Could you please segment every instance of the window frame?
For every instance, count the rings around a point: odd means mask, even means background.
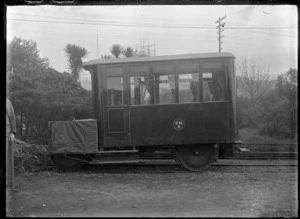
[[[160,105],[185,104],[196,104],[218,102],[229,102],[228,89],[228,73],[225,64],[225,60],[221,58],[207,58],[209,59],[187,60],[182,60],[162,62],[146,63],[136,63],[128,65],[128,80],[129,95],[128,105],[134,107],[138,107]],[[217,101],[204,101],[203,84],[203,73],[213,73],[216,72],[223,72],[224,76],[225,94],[224,96],[225,100]],[[131,98],[132,93],[131,88],[131,77],[135,77],[137,76],[151,76],[152,80],[152,86],[153,94],[149,104],[133,104]],[[179,97],[179,75],[193,74],[196,73],[199,75],[199,94],[198,101],[194,102],[180,102]],[[155,89],[155,78],[158,76],[163,76],[165,75],[173,75],[175,80],[175,100],[171,103],[157,103],[157,95]],[[221,64],[215,67],[211,66],[208,68],[204,68],[206,63],[214,63],[215,61]],[[164,70],[161,66],[166,66]],[[156,66],[160,66],[157,69]],[[161,67],[163,69],[158,69]]]
[[[132,95],[131,85],[135,85],[133,84],[131,84],[131,78],[138,77],[144,77],[149,76],[151,79],[151,88],[153,91],[153,75],[149,74],[144,74],[142,75],[129,75],[129,84],[130,90],[129,94],[130,96],[129,100],[130,106],[146,106],[153,105],[154,101],[154,95],[150,96],[150,103],[148,104],[141,104],[143,103],[138,104],[132,103],[132,98],[131,94]],[[133,96],[134,99],[136,97],[134,96]],[[134,94],[135,96],[135,93],[133,93]],[[134,90],[132,91],[134,92]]]
[[[156,72],[153,74],[153,78],[152,82],[154,93],[154,105],[167,105],[174,104],[178,103],[178,95],[176,89],[177,91],[177,76],[175,72],[174,71],[172,72]],[[174,101],[170,103],[157,103],[157,95],[159,95],[159,92],[158,94],[156,93],[155,82],[155,77],[160,76],[164,76],[167,75],[173,75],[174,77]],[[159,86],[158,88],[158,93],[159,91]],[[159,97],[158,99],[160,99]],[[170,86],[171,88],[171,85]]]
[[[178,104],[185,104],[200,103],[204,101],[202,101],[202,97],[203,95],[201,91],[200,93],[202,86],[201,79],[200,75],[200,73],[201,75],[200,70],[196,72],[196,70],[188,72],[178,72]],[[180,75],[195,74],[195,73],[198,74],[199,84],[199,94],[198,101],[194,102],[193,101],[191,102],[180,102],[179,95],[179,87],[180,79]],[[190,91],[192,92],[191,89]]]
[[[217,72],[222,72],[222,73],[224,76],[224,89],[223,93],[224,97],[224,100],[218,100],[204,101],[204,95],[202,101],[203,103],[220,102],[227,102],[229,101],[228,90],[228,79],[227,74],[228,74],[226,70],[227,69],[215,69],[211,70],[212,69],[205,71],[201,73],[201,78],[202,84],[201,82],[202,88],[202,95],[204,94],[203,89],[204,89],[203,82],[204,82],[203,78],[203,74],[205,73],[220,74]]]
[[[107,103],[107,107],[121,107],[126,105],[125,102],[125,91],[124,87],[125,83],[125,80],[123,75],[119,75],[115,74],[113,75],[107,75],[106,78],[106,93]],[[110,101],[108,100],[110,100],[108,84],[108,80],[111,78],[120,78],[122,82],[121,84],[122,90],[122,96],[121,101],[122,99],[122,104],[120,105],[109,105]]]

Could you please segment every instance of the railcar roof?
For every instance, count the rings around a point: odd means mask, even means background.
[[[97,59],[88,61],[84,63],[83,64],[83,68],[84,67],[101,64],[111,64],[130,63],[141,62],[160,61],[164,61],[183,60],[205,58],[235,58],[235,56],[231,53],[226,52],[222,52],[220,53],[193,53],[176,55],[160,56],[139,57],[122,58],[102,59]]]

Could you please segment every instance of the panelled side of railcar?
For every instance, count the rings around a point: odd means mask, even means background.
[[[216,58],[218,59],[178,60],[165,62],[159,61],[154,62],[132,63],[108,64],[98,65],[96,74],[92,73],[96,81],[93,85],[93,93],[96,99],[95,104],[96,118],[100,121],[99,138],[102,147],[131,146],[170,145],[210,143],[218,142],[225,143],[231,142],[235,137],[235,103],[234,92],[231,88],[235,87],[234,70],[232,66],[234,62],[232,58]],[[203,96],[204,86],[207,91],[210,78],[212,74],[223,75],[218,78],[224,80],[224,99],[214,100],[205,100]],[[146,88],[145,81],[147,77],[152,78],[152,84],[159,79],[166,81],[173,75],[174,79],[159,85],[150,84],[154,92],[156,86],[165,92],[163,101],[158,100],[161,91],[150,93]],[[200,90],[198,100],[193,100],[192,93],[189,89],[189,97],[183,97],[194,75],[196,75]],[[137,77],[144,86],[140,85],[139,89],[144,89],[144,99],[136,103],[136,95],[134,86],[137,85]],[[182,120],[185,127],[178,131],[174,126],[176,119]],[[122,100],[114,100],[111,98],[117,98],[117,90],[121,96]],[[173,88],[176,92],[172,92],[172,83],[174,83]]]

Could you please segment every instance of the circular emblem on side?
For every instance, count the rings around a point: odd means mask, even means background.
[[[184,128],[185,124],[184,120],[180,118],[176,118],[173,122],[173,126],[175,130],[182,130]]]

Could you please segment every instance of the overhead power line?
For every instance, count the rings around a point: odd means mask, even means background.
[[[70,21],[61,21],[41,20],[34,20],[26,19],[10,18],[6,19],[9,20],[14,20],[19,21],[44,23],[71,24],[87,25],[112,26],[130,27],[157,28],[180,28],[187,29],[191,28],[198,29],[210,29],[212,30],[216,28],[214,27],[210,27],[190,26],[167,26],[147,25],[142,25],[128,24],[108,23],[90,22]],[[270,30],[281,29],[279,30],[286,29],[294,29],[297,27],[226,27],[226,29],[259,29]]]
[[[115,19],[111,19],[107,18],[103,19],[89,19],[83,18],[77,19],[73,17],[64,17],[50,16],[46,16],[27,14],[17,14],[11,13],[10,15],[22,16],[29,17],[37,18],[37,16],[40,20],[40,18],[51,19],[64,21],[68,20],[82,22],[104,22],[121,23],[129,23],[133,21],[125,21],[126,18],[118,18],[121,20]],[[148,24],[154,23],[152,22],[149,23],[148,21],[142,20],[142,24],[148,23]],[[135,18],[135,24],[137,20]],[[138,22],[140,21],[139,19]],[[26,17],[25,19],[27,19]]]
[[[160,28],[185,28],[185,29],[189,28],[208,29],[215,29],[212,27],[206,27],[188,26],[163,26],[147,25],[143,25],[125,24],[107,23],[95,23],[87,22],[63,21],[59,21],[41,20],[37,20],[21,19],[13,18],[9,18],[6,20],[11,20],[26,21],[30,22],[49,23],[54,23],[71,24],[90,25],[109,26],[118,26],[137,27],[141,27]]]

